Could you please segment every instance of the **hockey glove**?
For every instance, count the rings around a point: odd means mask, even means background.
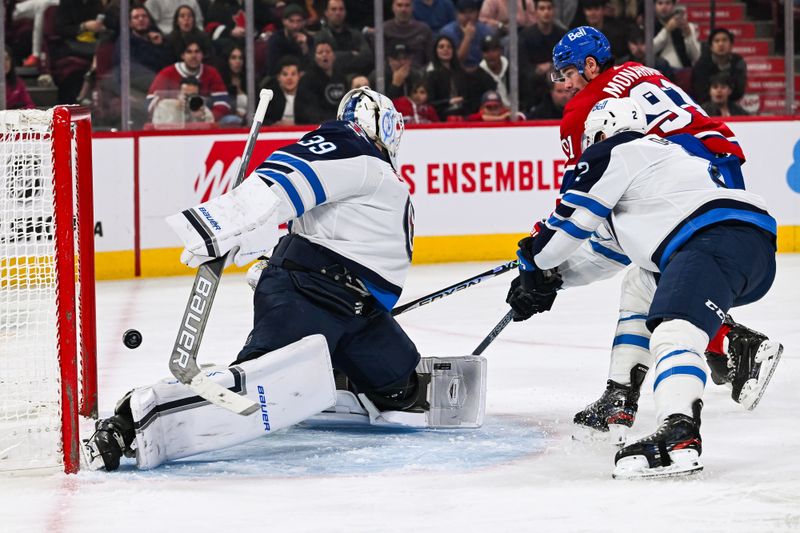
[[[277,209],[281,201],[261,179],[254,177],[246,180],[237,188],[209,201],[167,218],[167,222],[180,238],[185,247],[181,255],[181,262],[193,267],[228,253],[226,266],[232,262],[242,267],[262,255],[268,254],[277,242],[280,235],[278,230]]]
[[[555,269],[543,271],[536,267],[531,251],[531,245],[534,239],[533,237],[526,237],[519,242],[519,249],[517,253],[520,261],[520,275],[512,281],[506,300],[515,312],[514,321],[521,321],[526,320],[534,314],[545,312],[550,310],[557,295],[557,291],[563,283],[561,277]]]

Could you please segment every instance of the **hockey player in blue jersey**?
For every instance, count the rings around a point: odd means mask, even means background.
[[[167,219],[186,246],[180,260],[193,267],[227,252],[229,260],[243,266],[262,254],[270,255],[268,266],[258,265],[255,287],[253,329],[232,365],[205,369],[209,377],[261,403],[262,411],[242,417],[203,401],[175,379],[132,390],[118,405],[113,416],[100,422],[85,448],[93,468],[117,469],[122,454],[135,456],[138,468],[152,468],[164,462],[244,442],[317,415],[327,422],[344,418],[365,423],[414,427],[478,427],[484,414],[485,358],[421,358],[414,344],[390,314],[401,293],[412,257],[414,212],[407,185],[397,176],[395,159],[403,132],[403,120],[388,98],[366,87],[351,91],[342,99],[336,121],[327,122],[295,143],[273,153],[237,189]],[[289,221],[290,231],[278,241],[277,225]],[[448,389],[451,379],[466,379],[459,391]],[[341,376],[342,390],[336,390],[333,369]]]
[[[609,242],[639,268],[655,273],[657,283],[644,324],[652,334],[648,347],[655,361],[654,392],[659,428],[653,434],[624,446],[616,455],[614,477],[628,478],[679,475],[702,470],[700,424],[701,398],[708,374],[703,354],[710,336],[715,334],[730,308],[751,303],[766,295],[775,277],[776,221],[769,214],[762,198],[747,191],[727,188],[707,160],[690,154],[680,144],[645,133],[644,113],[631,98],[601,100],[592,109],[585,123],[584,152],[576,167],[575,178],[565,187],[561,202],[535,235],[520,241],[521,276],[510,292],[508,302],[519,315],[526,316],[551,309],[557,287],[591,282],[593,266],[572,257],[597,230],[609,236]]]

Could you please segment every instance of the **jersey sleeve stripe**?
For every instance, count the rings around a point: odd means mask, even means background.
[[[310,165],[304,161],[300,159],[283,152],[274,152],[267,160],[282,163],[286,163],[298,171],[308,182],[315,195],[316,205],[320,205],[326,201],[327,197],[319,177]]]
[[[600,218],[606,218],[612,210],[598,201],[587,196],[577,194],[573,192],[567,192],[562,198],[562,202],[568,203],[588,210]]]
[[[558,229],[577,239],[583,240],[588,238],[591,236],[592,232],[579,227],[569,220],[562,220],[552,215],[547,221],[547,225],[554,229]]]
[[[631,260],[626,256],[602,245],[595,241],[590,240],[590,244],[593,250],[597,253],[609,259],[626,266],[630,264]]]
[[[293,206],[297,217],[299,217],[305,212],[305,208],[299,193],[289,178],[285,175],[270,169],[260,169],[256,171],[262,179],[268,180],[273,182],[280,186],[283,189]]]

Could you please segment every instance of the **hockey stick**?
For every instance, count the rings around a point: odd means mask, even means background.
[[[422,306],[452,294],[459,291],[515,269],[519,266],[519,260],[514,260],[498,266],[492,269],[440,290],[417,299],[397,307],[392,310],[391,315],[396,316],[405,312]]]
[[[259,404],[224,387],[206,377],[197,364],[197,356],[213,302],[226,261],[227,254],[202,264],[198,269],[192,291],[184,313],[179,332],[172,351],[169,364],[170,371],[180,382],[186,384],[195,392],[209,402],[242,415],[248,415],[259,409]],[[273,96],[272,90],[261,90],[258,104],[233,187],[239,186],[244,178],[266,110]]]
[[[514,316],[514,311],[510,310],[491,331],[478,346],[473,352],[472,355],[481,355],[485,350],[497,337],[512,320]]]

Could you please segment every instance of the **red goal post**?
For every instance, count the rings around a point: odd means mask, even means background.
[[[97,416],[97,393],[94,270],[94,229],[92,171],[91,120],[88,109],[77,106],[59,106],[49,110],[0,111],[0,294],[0,471],[63,469],[67,473],[77,472],[80,465],[79,416]]]

